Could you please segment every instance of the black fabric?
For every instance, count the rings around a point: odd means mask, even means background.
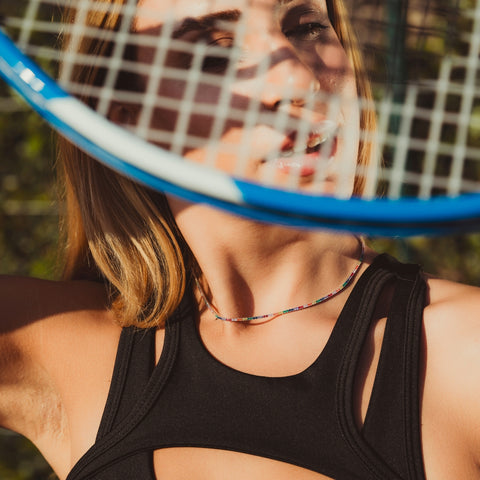
[[[155,331],[124,330],[121,337],[111,389],[96,443],[75,466],[67,480],[115,480],[132,478],[155,480],[151,453],[157,449],[179,446],[211,448],[243,452],[286,462],[318,472],[338,480],[424,480],[420,438],[418,385],[420,340],[425,292],[425,285],[416,266],[403,265],[383,254],[362,275],[352,291],[324,349],[312,365],[299,374],[280,378],[260,377],[239,372],[215,360],[204,347],[197,331],[194,303],[188,295],[167,323],[164,346],[158,365],[153,367]],[[386,285],[394,282],[395,287],[372,396],[363,430],[359,431],[355,424],[353,398],[356,368],[367,335],[378,298]]]

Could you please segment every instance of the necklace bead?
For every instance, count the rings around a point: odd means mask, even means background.
[[[354,268],[341,286],[322,297],[312,302],[277,312],[261,315],[245,317],[226,317],[221,315],[211,304],[208,300],[206,295],[197,278],[194,278],[200,294],[207,307],[216,319],[228,322],[248,322],[256,320],[263,320],[272,318],[309,308],[324,302],[332,298],[344,290],[351,282],[363,263],[365,250],[365,245],[363,240],[360,236],[358,239],[361,247],[361,254]]]

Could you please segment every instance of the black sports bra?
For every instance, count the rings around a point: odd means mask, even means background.
[[[362,275],[352,291],[324,349],[312,365],[299,374],[279,378],[261,377],[239,372],[219,362],[205,348],[196,329],[196,306],[189,294],[167,323],[164,346],[159,362],[155,365],[155,330],[124,329],[121,336],[111,387],[95,445],[83,456],[70,473],[67,480],[112,480],[129,479],[154,480],[153,451],[161,448],[184,446],[220,449],[247,453],[290,463],[341,480],[424,480],[420,433],[418,378],[421,329],[425,295],[425,284],[417,266],[401,264],[387,255],[380,255]],[[395,285],[374,385],[364,425],[360,432],[354,417],[353,392],[357,365],[379,295],[386,284],[392,281]]]

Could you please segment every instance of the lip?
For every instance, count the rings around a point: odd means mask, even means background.
[[[302,177],[308,177],[325,170],[332,162],[336,154],[338,147],[338,136],[340,127],[338,123],[330,120],[324,120],[310,124],[306,133],[302,134],[297,130],[286,133],[278,145],[279,147],[266,156],[262,162],[275,166],[276,170],[286,174],[293,174]]]
[[[322,144],[324,147],[311,152],[304,150],[301,152],[295,152],[287,156],[281,155],[274,159],[273,160],[276,164],[277,169],[283,173],[288,174],[294,172],[303,178],[315,175],[318,172],[325,171],[334,160],[338,146],[338,138],[336,137],[330,138]],[[329,149],[327,153],[325,150],[325,145]]]
[[[325,120],[310,126],[310,130],[308,134],[300,139],[298,131],[293,131],[287,134],[281,145],[280,152],[282,157],[291,157],[299,154],[314,153],[322,148],[322,145],[328,142],[332,143],[334,138],[336,138],[338,134],[339,125],[335,122],[329,120]]]

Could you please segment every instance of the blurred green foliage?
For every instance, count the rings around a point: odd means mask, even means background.
[[[0,478],[3,480],[53,480],[57,478],[33,445],[22,437],[5,431],[0,430]]]
[[[53,150],[52,134],[39,117],[29,111],[21,101],[12,97],[8,97],[6,87],[0,82],[0,262],[0,272],[45,277],[54,276],[58,223],[53,168],[54,155]]]

